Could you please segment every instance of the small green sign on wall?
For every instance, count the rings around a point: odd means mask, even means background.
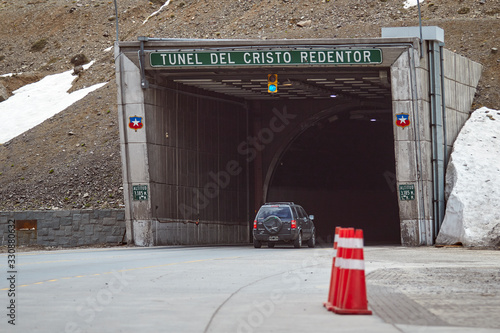
[[[399,185],[399,188],[400,200],[414,200],[415,198],[415,188],[414,184],[401,184],[403,185]]]
[[[147,200],[148,198],[148,185],[133,185],[133,200],[140,201]]]

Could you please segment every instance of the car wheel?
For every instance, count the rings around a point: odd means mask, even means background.
[[[273,215],[266,218],[263,222],[263,224],[265,228],[269,233],[269,234],[274,235],[278,234],[281,229],[283,225],[282,221],[281,220],[278,216]]]
[[[300,232],[298,236],[295,240],[294,243],[294,247],[296,248],[300,248],[302,245],[302,233]]]
[[[253,240],[254,248],[261,248],[262,245],[260,241],[255,239]]]
[[[316,243],[315,233],[315,229],[313,229],[311,238],[308,240],[307,244],[309,248],[314,248]]]
[[[267,244],[269,248],[274,248],[275,246],[275,242],[268,242],[268,244]]]

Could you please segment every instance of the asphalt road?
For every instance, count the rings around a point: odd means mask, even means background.
[[[322,304],[327,300],[333,252],[331,247],[297,249],[285,247],[255,249],[249,246],[227,246],[223,247],[174,247],[87,249],[16,253],[13,269],[8,267],[8,254],[0,254],[0,269],[5,277],[0,283],[0,332],[261,332],[456,332],[500,332],[500,251],[473,251],[460,249],[365,247],[368,299],[374,316],[342,316],[326,311]]]

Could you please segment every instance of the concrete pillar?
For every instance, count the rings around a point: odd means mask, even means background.
[[[116,72],[118,91],[118,112],[120,132],[120,144],[124,184],[125,215],[127,242],[142,246],[148,246],[153,244],[153,237],[151,217],[149,170],[146,131],[148,125],[146,121],[144,106],[144,95],[141,85],[141,77],[139,68],[128,58],[120,53],[119,46],[115,44]],[[147,195],[143,197],[133,193],[134,189],[139,190]],[[130,125],[133,120],[140,120],[139,126]]]
[[[426,64],[425,59],[421,59],[417,50],[413,48],[408,48],[391,67],[391,81],[393,101],[393,126],[395,141],[396,175],[401,228],[401,244],[407,246],[416,246],[426,244],[432,240],[431,234],[432,228],[432,175],[430,167],[430,133],[428,129],[429,117],[429,103],[424,92],[428,81],[426,74]],[[408,116],[409,126],[398,126],[397,119],[400,115]]]

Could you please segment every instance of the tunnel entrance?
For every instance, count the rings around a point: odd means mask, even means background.
[[[120,42],[116,50],[120,139],[124,180],[125,216],[127,241],[140,246],[182,244],[223,244],[246,243],[252,239],[253,216],[262,203],[272,201],[293,201],[302,204],[309,214],[315,214],[318,236],[324,241],[333,241],[335,226],[363,228],[366,243],[400,243],[406,246],[431,245],[439,229],[444,206],[444,170],[450,146],[467,117],[481,71],[481,66],[442,48],[444,33],[436,27],[409,29],[382,30],[382,38],[352,39],[249,40],[194,40],[139,37],[137,41]],[[277,77],[277,85],[271,91],[269,77]]]
[[[395,182],[395,161],[393,127],[391,121],[391,113],[372,115],[351,112],[331,116],[318,122],[298,136],[288,147],[281,157],[274,171],[267,195],[268,201],[291,201],[301,204],[309,214],[314,214],[318,239],[325,242],[332,242],[336,226],[363,228],[366,244],[400,244],[399,212]]]

